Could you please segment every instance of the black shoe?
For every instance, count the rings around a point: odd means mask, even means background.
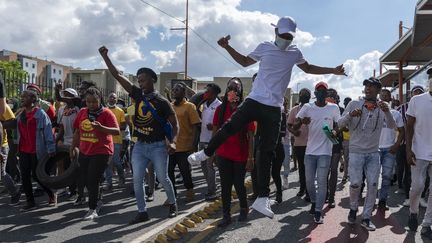
[[[357,212],[357,210],[354,210],[350,209],[348,217],[348,223],[351,224],[355,224],[356,220]]]
[[[174,203],[174,204],[169,205],[169,218],[173,218],[177,216],[177,204]]]
[[[11,201],[10,205],[14,206],[15,205],[19,204],[21,196],[21,194],[19,191],[18,193],[12,196],[11,197]]]
[[[416,214],[410,213],[409,217],[408,226],[411,231],[416,231],[418,227],[418,215]]]
[[[282,198],[282,192],[278,192],[277,194],[276,192],[276,201],[278,204],[282,203],[283,199]]]
[[[147,195],[146,200],[146,202],[150,202],[154,201],[154,197],[152,193],[151,195]]]
[[[313,203],[312,202],[311,207],[309,211],[309,214],[314,215],[315,215],[315,203]]]
[[[363,219],[361,223],[362,224],[360,225],[369,231],[374,231],[376,230],[376,226],[369,220],[371,219]]]
[[[298,197],[302,197],[305,193],[305,191],[299,191],[296,196]]]
[[[131,225],[147,221],[149,220],[149,217],[147,212],[140,212],[135,216],[136,217],[127,224]]]
[[[238,221],[241,222],[247,221],[247,217],[249,210],[248,208],[241,208],[240,211],[239,218],[238,216]]]
[[[323,217],[321,216],[321,212],[315,212],[314,217],[314,222],[317,224],[323,224]]]
[[[331,208],[335,208],[335,203],[333,199],[329,199],[328,202],[328,207]]]
[[[389,209],[386,204],[386,201],[384,200],[379,200],[378,205],[378,209],[384,211],[389,210]]]
[[[224,227],[228,226],[231,222],[231,217],[229,213],[228,214],[224,214],[223,218],[222,219],[218,224],[217,226],[220,227]]]
[[[426,226],[422,227],[421,231],[421,235],[431,240],[432,238],[432,231],[430,226]]]
[[[23,208],[22,207],[20,211],[24,212],[32,210],[36,208],[36,206],[35,202],[27,202],[27,203]]]

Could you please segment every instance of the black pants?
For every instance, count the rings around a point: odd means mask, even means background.
[[[271,162],[274,155],[280,128],[281,114],[280,107],[276,107],[265,105],[251,99],[246,99],[238,108],[229,120],[223,125],[221,129],[217,131],[213,138],[209,142],[208,147],[204,150],[205,154],[209,156],[213,155],[216,150],[227,138],[241,130],[250,122],[257,121],[259,127],[263,127],[263,132],[259,139],[257,146],[258,149],[256,159],[256,163],[258,179],[258,197],[268,197],[270,191],[269,186]]]
[[[337,184],[338,174],[338,167],[340,159],[342,154],[339,151],[338,153],[334,152],[332,154],[330,167],[328,181],[327,187],[328,189],[328,194],[327,196],[329,201],[334,202],[335,193]]]
[[[223,214],[230,214],[231,204],[231,196],[232,186],[234,185],[240,204],[240,208],[247,208],[246,187],[245,189],[244,182],[245,177],[246,169],[245,171],[246,162],[240,163],[241,162],[236,162],[217,156],[216,158],[218,162],[219,173],[221,181],[221,194],[223,206]]]
[[[38,179],[36,175],[36,170],[38,162],[37,157],[36,159],[36,154],[20,153],[19,160],[21,176],[23,189],[25,193],[27,201],[28,202],[34,202],[34,199],[32,185],[32,178],[37,182],[48,195],[49,197],[53,197],[53,192],[47,187],[42,184],[41,183]]]
[[[274,181],[277,191],[277,193],[282,193],[282,183],[280,174],[285,155],[283,145],[281,141],[281,139],[279,139],[275,150],[276,154],[272,162],[272,169],[271,169],[273,181]]]
[[[79,172],[79,177],[80,177],[78,181],[79,195],[83,195],[82,188],[87,187],[89,198],[89,208],[95,210],[97,205],[97,202],[100,196],[99,187],[100,183],[102,180],[104,172],[108,165],[110,157],[109,155],[94,155],[88,156],[81,154],[79,156],[79,165],[80,163]]]
[[[16,155],[17,153],[18,145],[13,143],[14,142],[10,142],[9,145],[9,152],[7,156],[6,172],[16,181],[19,181],[20,179],[20,172],[18,160]],[[13,139],[11,138],[10,138],[11,140]]]
[[[303,192],[307,191],[306,186],[305,167],[304,160],[305,156],[306,146],[294,146],[294,150],[298,161],[299,177],[300,187],[300,191]]]
[[[190,154],[190,152],[175,152],[174,154],[170,155],[169,160],[168,170],[168,174],[174,189],[175,195],[177,195],[177,193],[175,183],[175,176],[174,172],[175,170],[175,166],[178,165],[181,174],[183,178],[183,182],[185,187],[187,190],[192,189],[193,189],[193,185],[191,172],[191,168],[187,158]]]
[[[406,160],[406,145],[404,144],[399,147],[399,148],[396,155],[397,169],[397,173],[398,187],[404,189],[406,199],[410,198],[409,197],[410,188],[411,184],[411,169]]]

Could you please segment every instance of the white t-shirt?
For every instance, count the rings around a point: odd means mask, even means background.
[[[73,125],[77,115],[80,109],[79,108],[75,106],[74,108],[64,108],[62,114],[61,112],[60,122],[63,126],[64,130],[63,144],[66,145],[72,145],[73,135],[74,132]]]
[[[207,102],[203,102],[203,108],[201,120],[201,125],[200,142],[205,142],[205,143],[209,142],[212,136],[212,130],[208,130],[207,128],[207,124],[213,124],[213,119],[216,108],[222,103],[220,100],[216,99],[208,106],[207,107]]]
[[[379,144],[379,148],[389,148],[394,145],[397,139],[396,137],[397,133],[395,129],[388,128],[386,123],[384,120],[384,124],[382,129],[381,132]],[[402,115],[397,110],[391,109],[390,111],[395,121],[398,128],[402,128],[404,125],[403,118],[402,120]]]
[[[406,114],[416,119],[414,126],[414,132],[413,136],[412,149],[417,159],[432,161],[432,97],[429,93],[425,93],[420,95],[415,96],[410,100]]]
[[[271,106],[280,107],[283,105],[283,98],[291,78],[292,67],[297,64],[301,64],[306,62],[301,51],[294,45],[289,46],[286,50],[282,51],[272,42],[263,42],[257,46],[255,50],[248,55],[249,57],[258,62],[259,60],[259,68],[257,76],[253,83],[251,92],[248,97],[263,104]]]
[[[322,107],[317,106],[314,102],[310,104],[305,104],[301,109],[297,115],[297,119],[298,118],[310,117],[311,121],[309,125],[308,138],[306,149],[306,155],[332,155],[332,142],[328,139],[323,130],[323,126],[327,125],[333,130],[333,123],[338,121],[340,117],[340,112],[339,107],[335,104],[329,103],[328,102],[326,106]]]

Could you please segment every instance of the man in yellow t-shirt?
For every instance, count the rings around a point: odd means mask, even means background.
[[[125,183],[124,168],[123,170],[122,162],[120,156],[123,144],[123,140],[122,135],[125,132],[126,126],[125,114],[123,110],[117,106],[116,107],[117,101],[117,96],[115,93],[111,93],[108,98],[108,107],[114,114],[119,125],[122,134],[113,137],[114,149],[114,153],[110,161],[109,165],[105,171],[105,178],[107,183],[104,188],[105,190],[110,191],[112,190],[112,185],[113,165],[115,166],[119,177],[119,186],[123,186]]]
[[[0,123],[0,129],[4,130],[1,135],[3,136],[2,139],[0,163],[0,177],[3,184],[6,188],[11,196],[11,205],[16,205],[19,201],[21,194],[16,186],[14,181],[10,175],[6,173],[7,158],[9,150],[6,129],[2,129],[4,127]],[[0,115],[0,120],[2,123],[11,120],[15,118],[14,114],[9,106],[10,105],[5,105],[4,113]]]
[[[178,165],[181,174],[183,178],[184,185],[187,190],[186,197],[186,201],[192,201],[194,196],[190,164],[187,160],[187,157],[195,150],[194,145],[194,141],[195,135],[198,131],[201,121],[198,114],[196,107],[193,103],[186,101],[185,96],[186,89],[184,84],[179,83],[174,86],[172,95],[174,100],[173,103],[173,107],[177,117],[179,126],[179,132],[177,137],[176,150],[174,154],[170,155],[168,170],[168,174],[173,184],[175,195],[176,193],[174,171],[176,165]]]

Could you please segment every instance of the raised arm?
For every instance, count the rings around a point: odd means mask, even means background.
[[[229,42],[230,36],[220,38],[217,43],[228,52],[235,61],[244,67],[247,67],[257,62],[251,58],[247,56],[242,55],[229,45]]]
[[[108,55],[108,49],[104,46],[103,46],[99,48],[99,52],[102,57],[104,60],[110,72],[113,76],[128,93],[131,93],[132,91],[133,84],[123,75],[121,74],[113,64]]]
[[[307,62],[305,62],[297,66],[301,69],[306,73],[313,74],[328,74],[343,75],[348,76],[345,74],[345,70],[342,64],[334,68],[327,67],[323,67],[310,64]]]

